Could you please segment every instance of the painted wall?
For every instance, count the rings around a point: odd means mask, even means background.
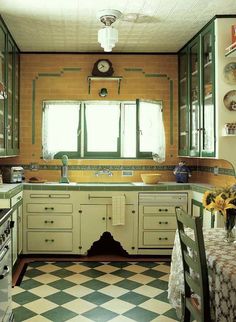
[[[26,179],[32,176],[37,176],[48,181],[59,181],[61,160],[45,160],[41,159],[42,151],[42,100],[100,100],[98,93],[102,87],[108,88],[107,100],[134,100],[138,98],[143,99],[162,100],[164,108],[164,123],[166,135],[166,161],[160,165],[152,160],[88,160],[69,160],[69,175],[70,181],[80,182],[85,181],[141,181],[140,173],[153,171],[162,173],[161,181],[174,181],[173,168],[180,161],[177,156],[178,144],[178,65],[176,55],[112,55],[58,54],[21,54],[21,61],[20,119],[20,156],[1,160],[1,163],[20,164],[24,166]],[[204,182],[218,185],[234,183],[232,175],[232,167],[227,161],[192,159],[187,159],[187,164],[193,168],[191,182]],[[94,62],[104,57],[111,60],[115,71],[114,76],[123,76],[120,86],[120,95],[118,91],[118,81],[92,81],[90,91],[87,78],[91,73]],[[110,168],[113,173],[113,177],[95,177],[95,171],[103,167]],[[129,177],[122,176],[122,170],[133,170],[133,176]],[[218,167],[219,175],[213,175],[213,167]]]

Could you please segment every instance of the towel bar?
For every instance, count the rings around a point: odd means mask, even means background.
[[[89,200],[92,199],[108,198],[112,198],[112,196],[93,196],[89,194],[88,193],[88,198]],[[125,196],[125,194],[122,194],[122,196]]]

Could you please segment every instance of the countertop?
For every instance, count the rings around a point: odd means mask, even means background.
[[[52,182],[47,182],[45,183],[30,183],[8,184],[4,184],[0,185],[0,199],[8,199],[15,195],[19,192],[23,190],[54,190],[61,191],[59,190],[74,191],[89,191],[93,190],[100,191],[107,191],[108,188],[110,192],[111,191],[120,191],[118,190],[127,191],[172,191],[191,190],[200,192],[204,192],[208,189],[212,189],[214,187],[208,184],[198,183],[187,183],[165,182],[160,182],[156,184],[145,184],[142,182],[119,182],[115,183],[109,182],[100,182],[102,183],[94,182],[77,182],[72,182],[68,184],[64,183]]]

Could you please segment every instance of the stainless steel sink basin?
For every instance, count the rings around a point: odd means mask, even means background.
[[[132,186],[132,183],[130,182],[78,182],[75,184],[83,186],[104,186],[102,185],[109,186],[107,185],[114,186],[125,186],[123,185],[128,186],[126,185],[131,186]]]

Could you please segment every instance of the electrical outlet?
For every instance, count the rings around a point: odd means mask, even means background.
[[[219,168],[218,167],[214,167],[213,173],[215,174],[213,175],[218,175],[219,173]]]
[[[30,163],[30,170],[34,171],[38,171],[39,169],[39,165],[36,163]]]
[[[129,170],[123,170],[122,172],[122,176],[133,176],[133,171]]]

